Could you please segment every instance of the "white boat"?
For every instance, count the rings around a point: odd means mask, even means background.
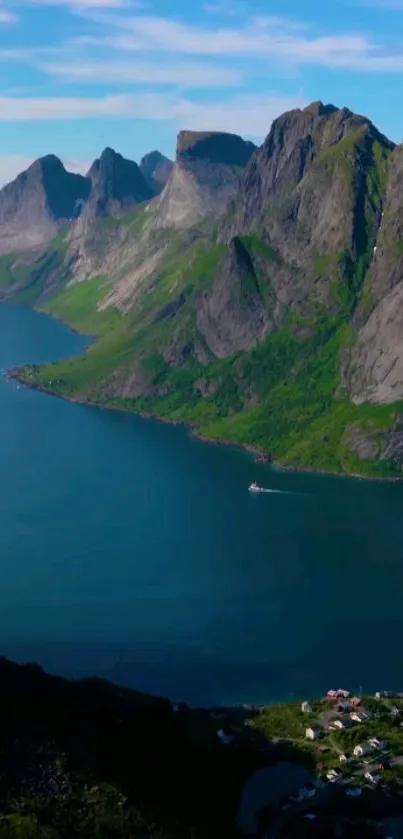
[[[252,492],[262,492],[263,490],[263,488],[258,485],[257,482],[253,482],[249,487],[249,491]]]

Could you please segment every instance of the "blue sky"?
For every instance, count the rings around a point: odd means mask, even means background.
[[[173,157],[177,131],[181,128],[227,130],[237,132],[258,142],[266,135],[274,118],[285,110],[319,99],[369,115],[382,131],[399,143],[403,133],[403,0],[147,0],[4,0],[0,0],[0,184],[10,180],[34,158],[52,151],[61,157],[68,167],[82,172],[107,144],[136,161],[154,147]]]

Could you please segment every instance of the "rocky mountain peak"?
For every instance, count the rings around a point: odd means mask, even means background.
[[[91,180],[92,187],[90,195],[83,214],[86,223],[98,217],[111,215],[118,216],[127,212],[135,205],[151,198],[153,194],[143,176],[137,163],[127,159],[107,146],[91,166],[87,176]]]
[[[325,105],[319,100],[310,104],[305,108],[303,112],[312,114],[316,116],[327,116],[334,113],[338,111],[337,107],[331,104]]]
[[[172,170],[174,164],[170,159],[166,157],[157,150],[154,150],[144,155],[140,162],[140,170],[148,185],[155,195],[159,194],[167,182]]]
[[[0,252],[5,253],[15,250],[25,250],[50,240],[57,232],[61,224],[71,220],[75,214],[77,205],[87,199],[91,188],[90,180],[80,175],[67,172],[61,161],[54,155],[49,154],[36,160],[13,181],[5,186],[0,192]]]
[[[229,235],[234,235],[238,231],[244,232],[264,224],[268,235],[274,240],[287,240],[295,222],[303,223],[307,242],[310,237],[309,230],[318,228],[322,231],[319,217],[313,216],[325,201],[328,205],[329,219],[331,214],[330,184],[333,190],[333,199],[343,215],[347,206],[342,207],[343,202],[349,202],[346,185],[345,195],[341,196],[342,184],[336,170],[346,155],[352,160],[356,155],[358,172],[360,168],[358,161],[361,144],[365,146],[365,138],[368,138],[367,151],[370,155],[371,142],[378,140],[384,148],[391,148],[392,144],[380,135],[368,119],[354,114],[346,108],[339,109],[332,105],[316,102],[302,110],[298,109],[285,113],[273,122],[271,129],[261,148],[254,154],[247,167],[236,202],[237,222],[231,224]],[[340,231],[344,228],[340,220],[340,225],[332,224],[331,228]],[[296,252],[302,253],[303,247],[302,241],[296,246]],[[335,251],[340,244],[335,233],[334,240]],[[276,214],[276,219],[272,218],[272,209]]]
[[[207,217],[216,217],[224,211],[230,199],[234,196],[244,169],[256,149],[253,143],[243,140],[240,136],[221,132],[197,132],[184,130],[178,134],[175,165],[160,199],[156,221],[160,226],[189,227]]]
[[[224,132],[198,132],[183,130],[178,134],[176,153],[177,162],[184,162],[192,160],[204,160],[212,163],[233,166],[244,167],[256,149],[255,145],[237,135]]]

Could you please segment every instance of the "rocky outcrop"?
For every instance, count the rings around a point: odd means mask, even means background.
[[[392,428],[380,429],[369,431],[363,431],[356,425],[349,425],[345,431],[341,444],[345,446],[362,460],[385,460],[397,462],[403,466],[403,418],[398,414]]]
[[[60,160],[51,154],[37,160],[25,171],[0,191],[0,253],[22,252],[50,241],[57,233],[61,226],[69,222],[79,214],[82,203],[86,201],[90,193],[91,183],[89,179],[66,171]]]
[[[206,218],[217,217],[226,209],[229,201],[234,195],[239,184],[241,174],[256,148],[253,143],[245,141],[239,136],[230,134],[182,131],[178,137],[175,166],[156,206],[155,216],[157,225],[165,227],[184,228],[189,227]]]
[[[139,168],[153,195],[158,195],[162,190],[166,184],[172,171],[174,165],[172,161],[156,150],[147,154],[141,159]]]

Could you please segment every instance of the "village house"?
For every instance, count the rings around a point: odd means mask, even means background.
[[[336,770],[332,769],[326,773],[326,775],[327,779],[331,782],[333,783],[340,779],[342,777],[341,773]]]
[[[349,763],[353,761],[353,757],[349,754],[351,753],[345,752],[347,753],[342,753],[339,758],[339,761],[342,763]]]
[[[353,752],[354,756],[358,757],[362,757],[366,755],[371,753],[373,751],[373,747],[367,744],[359,744],[354,748]]]
[[[350,719],[355,722],[360,723],[367,721],[370,719],[370,715],[368,712],[361,710],[356,710],[350,713]]]
[[[301,711],[304,713],[312,713],[312,707],[308,701],[304,701],[301,705]]]
[[[348,728],[353,726],[353,723],[351,719],[347,718],[342,718],[331,721],[329,724],[329,729],[334,730],[339,730]]]
[[[342,689],[337,689],[339,690],[329,690],[326,695],[326,699],[333,701],[340,699],[348,699],[350,695],[350,692]]]
[[[308,727],[305,732],[306,739],[312,740],[312,741],[317,739],[321,736],[322,732],[322,728],[321,730],[318,726],[311,726],[313,727]]]

